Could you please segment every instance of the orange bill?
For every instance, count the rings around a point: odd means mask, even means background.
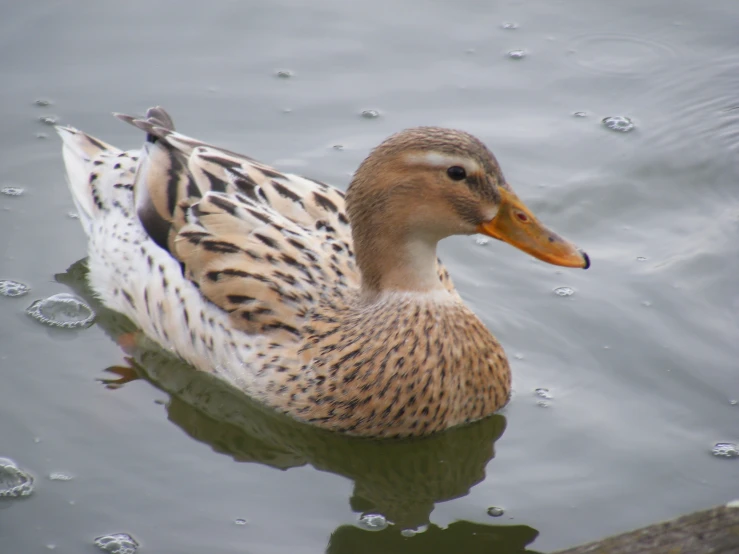
[[[529,254],[539,259],[555,265],[587,269],[591,265],[587,254],[549,229],[541,223],[537,219],[512,190],[500,187],[500,191],[502,198],[497,215],[492,220],[480,224],[476,230],[480,233],[504,241]]]

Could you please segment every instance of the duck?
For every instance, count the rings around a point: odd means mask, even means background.
[[[507,404],[511,393],[511,370],[502,346],[457,293],[449,273],[437,256],[437,242],[450,236],[481,234],[503,241],[543,261],[564,267],[588,269],[589,255],[542,224],[511,189],[493,153],[479,139],[464,131],[439,127],[417,127],[396,132],[372,150],[353,175],[346,193],[321,181],[283,172],[249,157],[189,137],[176,131],[172,118],[162,107],[153,107],[142,117],[113,114],[146,134],[142,149],[125,151],[69,126],[58,126],[69,188],[88,240],[88,281],[103,305],[128,317],[146,338],[199,371],[213,375],[275,411],[328,431],[373,438],[425,436],[490,416]]]

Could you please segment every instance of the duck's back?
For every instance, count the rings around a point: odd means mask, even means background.
[[[147,234],[182,264],[185,277],[196,285],[205,298],[229,314],[232,327],[253,334],[279,334],[282,341],[299,336],[301,319],[327,287],[354,287],[360,284],[351,245],[351,231],[345,213],[343,192],[322,183],[278,172],[249,158],[190,139],[174,132],[169,117],[160,109],[150,110],[146,121],[124,116],[120,118],[146,131],[148,138],[136,177],[136,211]]]

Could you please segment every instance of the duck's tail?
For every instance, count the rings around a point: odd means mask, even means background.
[[[69,126],[57,126],[56,129],[63,142],[63,158],[66,169],[68,184],[82,224],[86,233],[90,235],[92,224],[106,207],[103,201],[106,195],[102,194],[105,188],[100,181],[105,174],[102,167],[105,163],[105,159],[113,159],[122,152],[112,146]]]
[[[66,168],[68,184],[85,232],[90,235],[94,221],[113,211],[122,211],[125,217],[133,217],[135,213],[134,204],[134,191],[140,153],[136,151],[124,152],[117,148],[72,127],[59,125],[56,129],[63,141],[63,157]],[[175,130],[171,117],[160,106],[148,110],[146,118],[139,122],[144,123],[171,131]],[[152,135],[147,135],[147,143],[154,143],[157,139]],[[120,118],[126,121],[135,119],[115,114]]]

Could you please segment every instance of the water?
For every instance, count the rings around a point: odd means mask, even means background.
[[[669,2],[481,2],[446,3],[369,1],[339,2],[189,3],[179,8],[136,0],[110,5],[73,0],[61,3],[6,2],[0,20],[1,76],[0,184],[24,186],[22,197],[0,196],[0,276],[30,285],[34,297],[0,298],[0,431],[3,453],[35,476],[63,470],[76,478],[65,483],[43,479],[30,497],[2,501],[1,552],[93,552],[92,538],[125,528],[148,551],[165,554],[254,552],[273,553],[387,551],[474,552],[495,547],[497,552],[551,551],[739,498],[739,462],[709,454],[715,442],[739,443],[737,399],[739,233],[739,109],[739,56],[736,33],[739,5],[733,0]],[[493,149],[511,185],[541,219],[588,251],[594,264],[588,271],[553,268],[495,240],[481,248],[469,236],[446,240],[439,251],[464,299],[505,346],[513,368],[515,395],[500,417],[426,441],[382,445],[327,436],[265,414],[173,362],[118,347],[115,340],[130,329],[124,320],[101,312],[91,328],[70,332],[41,325],[23,313],[31,300],[71,291],[99,310],[81,284],[81,266],[65,269],[85,256],[85,239],[64,182],[59,141],[38,118],[49,114],[121,147],[139,146],[142,135],[107,115],[112,111],[140,113],[157,102],[169,109],[181,131],[293,171],[343,187],[369,149],[395,130],[415,125],[451,125],[473,131]],[[115,379],[134,362],[147,377],[110,389],[98,380]],[[600,122],[613,115],[628,116],[639,125],[632,133],[611,132]],[[356,524],[363,513],[380,513],[395,524],[371,533]],[[557,393],[550,409],[540,409],[530,391],[544,384]],[[492,502],[505,508],[505,516],[493,519],[485,512]],[[577,293],[562,299],[551,291],[565,284]],[[428,524],[428,530],[409,538],[400,532]],[[521,61],[505,57],[514,48],[530,53]],[[371,120],[359,116],[367,108],[382,115]],[[50,99],[52,107],[34,105],[36,99]],[[275,76],[288,67],[291,78]]]

